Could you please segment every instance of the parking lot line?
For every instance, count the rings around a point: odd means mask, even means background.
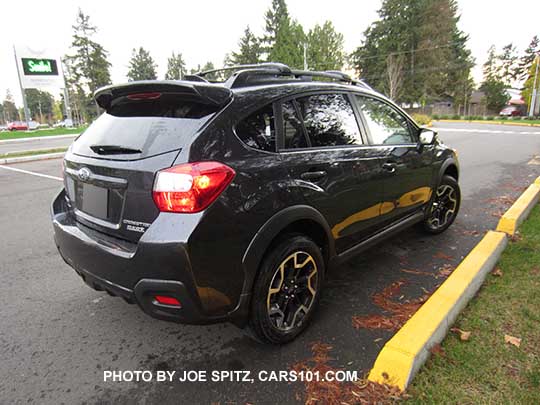
[[[3,169],[22,173],[50,179],[58,181],[62,181],[64,180],[60,177],[52,176],[40,173],[25,170],[6,166],[0,165],[0,168]]]

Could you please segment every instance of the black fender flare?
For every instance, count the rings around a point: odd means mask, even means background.
[[[328,259],[329,261],[336,256],[334,240],[329,226],[325,218],[319,211],[312,207],[307,205],[295,205],[284,209],[278,212],[265,222],[252,239],[245,252],[242,259],[242,264],[244,269],[245,277],[243,289],[243,294],[250,294],[260,264],[267,249],[276,236],[288,226],[293,223],[299,220],[310,220],[315,222],[321,226],[325,231],[328,242]]]
[[[439,184],[444,174],[449,166],[455,166],[458,172],[458,177],[459,175],[459,165],[457,161],[452,157],[448,157],[442,164],[439,170],[439,172],[436,181],[436,186]]]

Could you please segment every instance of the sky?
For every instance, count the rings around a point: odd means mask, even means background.
[[[262,34],[264,26],[264,14],[272,0],[208,0],[204,1],[166,0],[141,1],[107,0],[27,0],[5,2],[2,7],[2,20],[0,24],[0,101],[4,98],[8,88],[19,106],[22,102],[12,46],[27,46],[34,49],[47,49],[52,56],[68,54],[78,7],[90,16],[91,22],[99,28],[94,39],[103,45],[109,53],[109,60],[112,64],[112,79],[114,83],[126,82],[127,65],[133,48],[141,46],[150,51],[158,66],[158,77],[163,79],[168,58],[173,51],[182,53],[189,69],[211,61],[217,66],[222,65],[225,54],[237,49],[238,42],[247,24],[258,35]],[[459,28],[471,36],[468,43],[477,64],[472,76],[478,83],[481,79],[481,65],[485,60],[488,48],[493,44],[499,49],[512,41],[522,52],[535,34],[540,35],[540,0],[524,0],[514,3],[504,0],[457,0],[461,17]],[[287,0],[289,13],[301,23],[306,30],[329,19],[344,36],[346,53],[352,52],[362,41],[363,33],[376,19],[382,0]],[[50,89],[56,98],[61,90]]]

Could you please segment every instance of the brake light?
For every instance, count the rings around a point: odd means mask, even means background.
[[[163,212],[194,213],[199,212],[207,208],[223,191],[230,183],[235,175],[234,170],[224,164],[216,162],[197,162],[195,163],[183,164],[158,172],[155,181],[153,191],[153,198],[155,203],[159,210]]]
[[[153,100],[157,99],[161,97],[161,93],[157,92],[150,92],[146,93],[136,93],[127,95],[128,100],[136,100],[134,101],[143,100]]]

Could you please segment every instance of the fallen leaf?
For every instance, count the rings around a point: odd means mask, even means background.
[[[522,240],[523,239],[521,235],[520,236],[519,232],[517,232],[509,238],[513,242],[518,242]]]
[[[454,270],[453,266],[452,266],[448,264],[439,269],[438,273],[438,277],[442,276],[443,277],[448,277]]]
[[[515,346],[519,348],[521,343],[522,338],[519,338],[508,335],[505,334],[504,338],[505,342]]]
[[[440,344],[436,344],[432,347],[431,347],[430,351],[433,355],[438,356],[445,357],[446,355],[445,351],[444,350]]]
[[[501,277],[503,274],[500,268],[498,267],[496,268],[492,271],[492,275],[497,277]]]
[[[467,341],[470,339],[471,333],[470,331],[464,331],[458,328],[451,328],[451,331],[455,333],[459,334],[460,340],[463,341]]]
[[[439,259],[448,260],[452,260],[452,257],[443,253],[444,252],[438,252],[432,257]]]

